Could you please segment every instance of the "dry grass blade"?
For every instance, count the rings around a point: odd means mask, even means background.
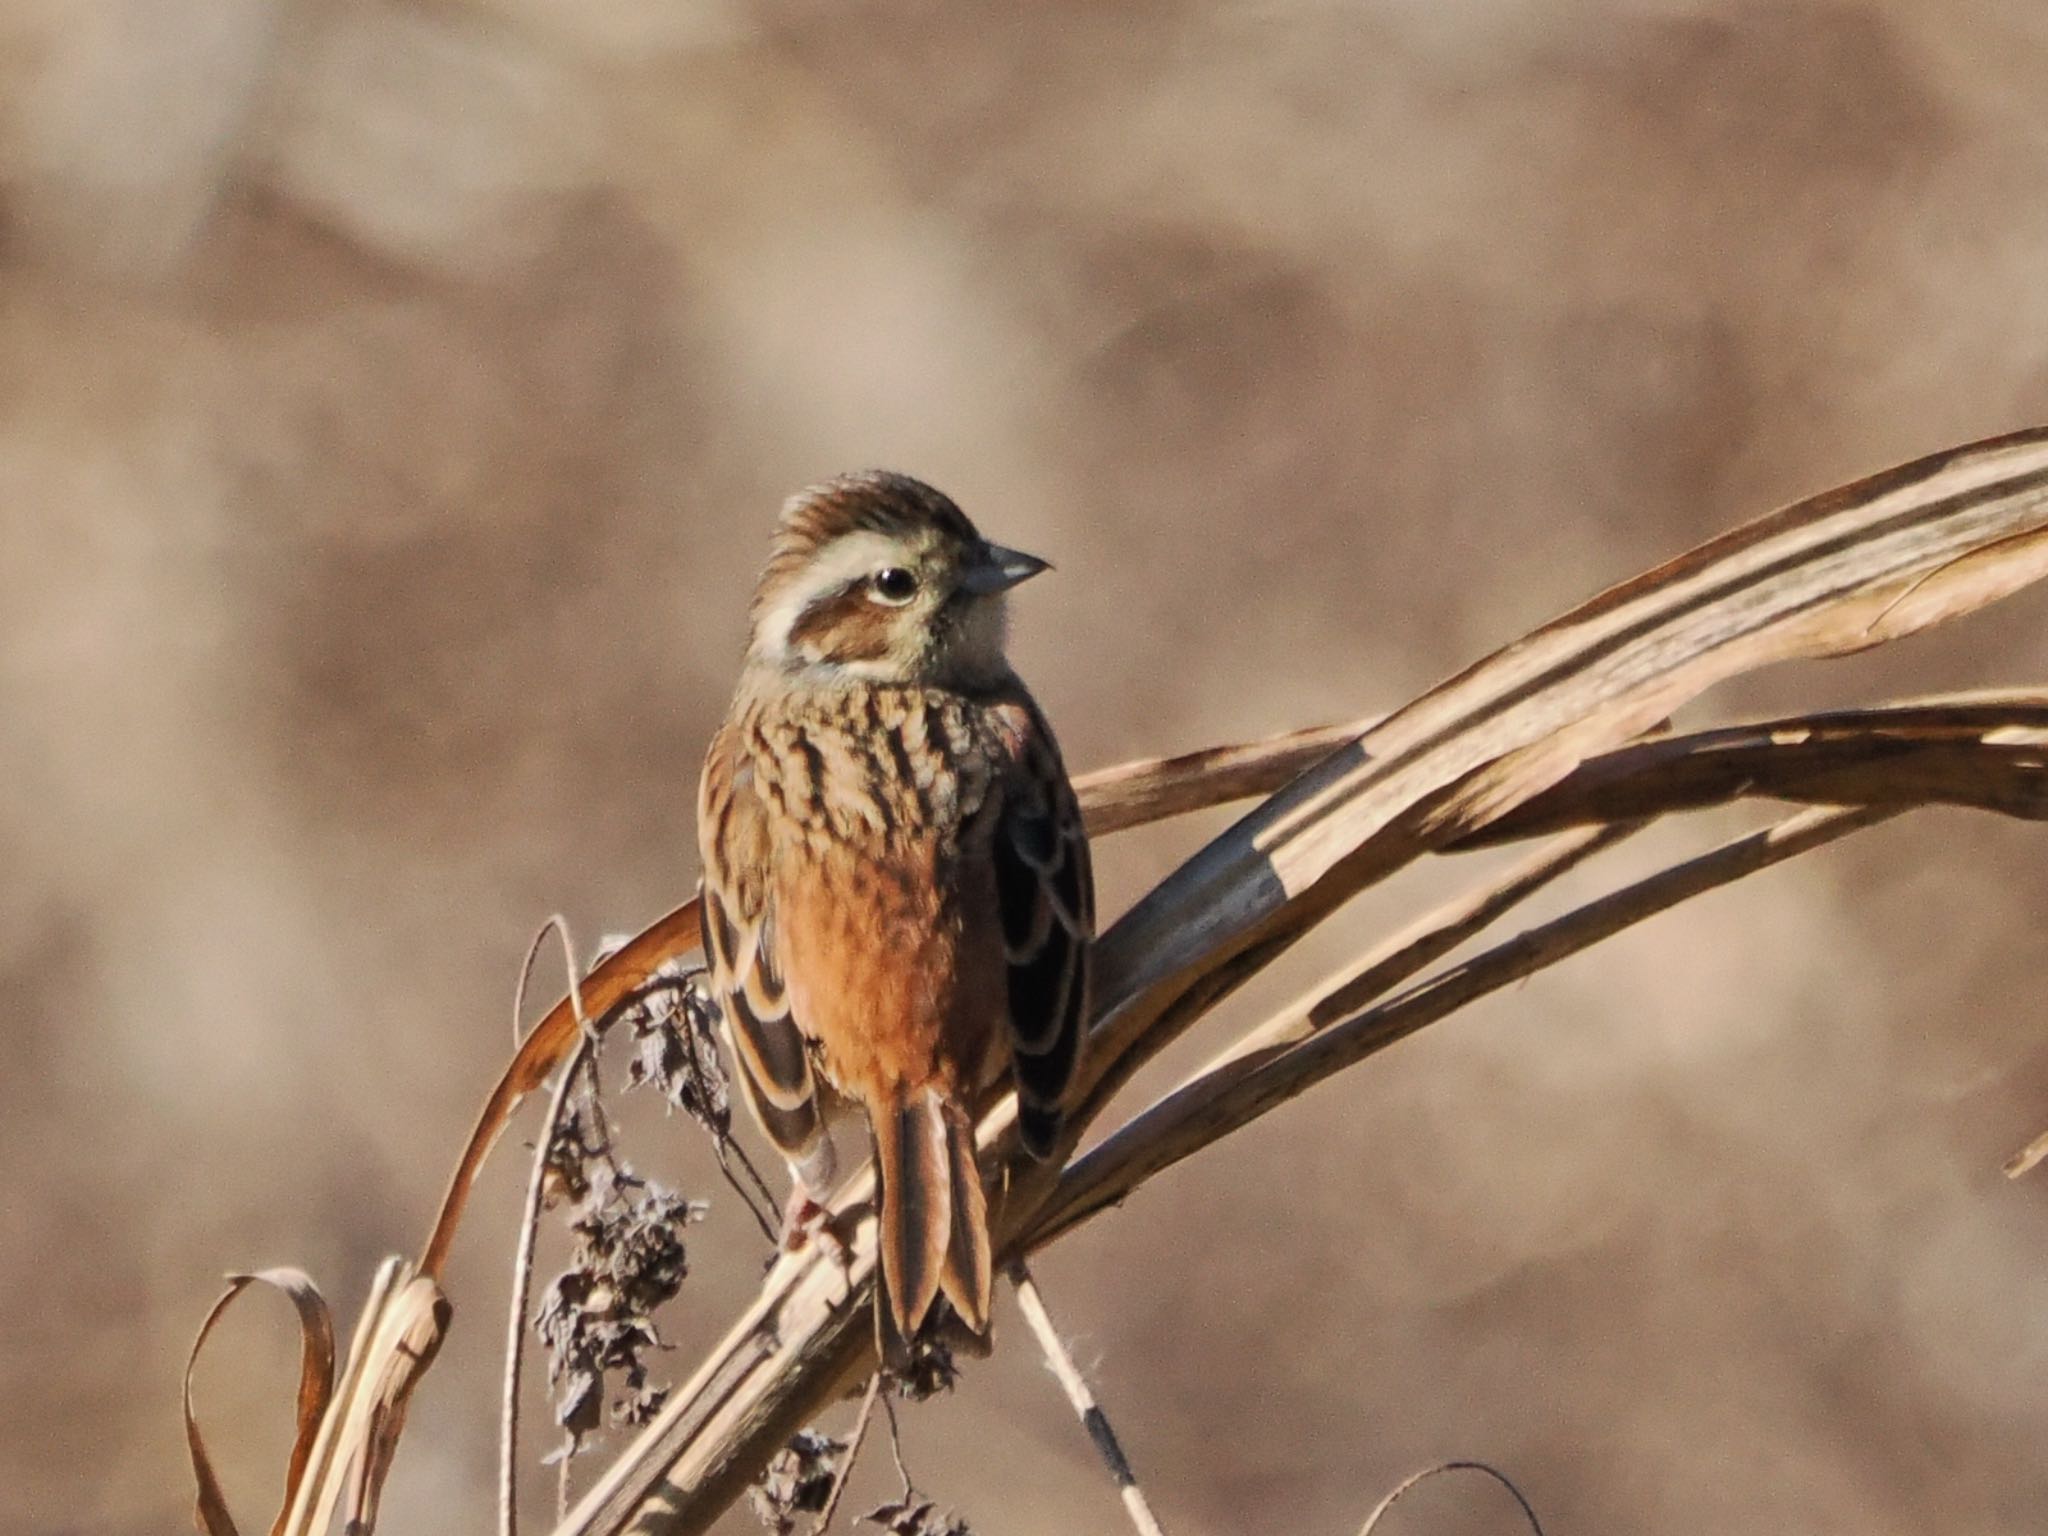
[[[236,1536],[236,1529],[204,1445],[193,1401],[193,1371],[209,1335],[232,1303],[251,1285],[262,1284],[283,1292],[294,1304],[301,1327],[301,1359],[295,1409],[295,1436],[288,1463],[280,1511],[271,1528],[273,1536],[281,1532],[292,1501],[301,1484],[334,1386],[335,1342],[329,1309],[311,1278],[295,1268],[284,1267],[229,1277],[228,1287],[203,1320],[188,1358],[183,1387],[184,1424],[197,1488],[196,1520],[208,1536]]]
[[[377,1504],[412,1390],[431,1362],[446,1331],[449,1309],[437,1286],[403,1260],[390,1257],[380,1267],[354,1337],[341,1380],[322,1417],[303,1478],[278,1529],[280,1536],[323,1536],[337,1507],[342,1510],[350,1532],[373,1531]]]
[[[2008,1178],[2018,1179],[2029,1173],[2044,1160],[2048,1158],[2048,1131],[2035,1138],[2006,1161],[2002,1170]]]
[[[1885,808],[1815,808],[1665,869],[1504,942],[1382,1004],[1315,1026],[1315,1014],[1328,1012],[1321,1000],[1309,1010],[1291,1009],[1255,1032],[1271,1038],[1305,1037],[1229,1063],[1225,1070],[1192,1081],[1151,1106],[1065,1170],[1029,1241],[1039,1247],[1127,1196],[1139,1184],[1333,1075],[1465,1006],[1699,894],[1747,876],[1897,813]]]
[[[1162,1528],[1109,1420],[1055,1325],[1041,1292],[1022,1257],[1011,1260],[1008,1270],[1025,1322],[1038,1341],[1048,1365],[1107,1470],[1138,1536],[1163,1536]]]
[[[1181,1087],[1213,1095],[1272,1060],[1277,1048],[1300,1041],[1384,995],[1550,880],[1660,815],[1753,796],[1875,809],[1949,803],[2031,819],[2048,819],[2048,695],[2025,692],[1960,695],[1886,707],[1825,713],[1656,739],[1600,756],[1454,848],[1478,846],[1577,827],[1502,880],[1454,902],[1377,946],[1349,975],[1255,1027]]]
[[[1268,1049],[1306,1038],[1328,1023],[1386,995],[1498,920],[1501,916],[1597,854],[1625,841],[1648,823],[1638,820],[1569,831],[1494,881],[1447,902],[1373,947],[1340,982],[1322,987],[1312,1000],[1283,1011],[1248,1033],[1196,1075],[1205,1075]]]
[[[1201,1082],[1209,1093],[1258,1069],[1283,1049],[1394,990],[1495,922],[1507,912],[1598,853],[1631,837],[1647,823],[1637,821],[1582,829],[1565,834],[1495,880],[1442,905],[1377,944],[1339,980],[1323,982],[1305,998],[1281,1010],[1241,1036],[1180,1085],[1185,1090]]]
[[[1476,847],[1553,832],[1566,827],[1656,816],[1755,796],[1815,804],[1909,806],[1943,804],[1988,810],[2025,819],[2048,819],[2048,694],[2014,693],[1969,695],[1868,709],[1824,713],[1693,733],[1634,744],[1589,760],[1552,787],[1452,843],[1453,848]]]

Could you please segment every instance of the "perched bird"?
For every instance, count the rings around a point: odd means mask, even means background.
[[[704,914],[711,979],[751,1108],[794,1172],[784,1240],[800,1244],[838,1165],[833,1123],[864,1110],[880,1175],[880,1249],[887,1313],[902,1339],[914,1338],[941,1292],[975,1333],[985,1332],[991,1293],[990,1235],[972,1128],[977,1101],[1009,1075],[1019,1091],[1021,1141],[1037,1157],[1054,1148],[1086,1021],[1094,889],[1081,816],[1050,728],[1005,657],[1005,593],[1047,563],[987,541],[949,497],[907,476],[870,471],[803,491],[787,504],[751,608],[751,640],[732,708],[710,747],[698,795]]]

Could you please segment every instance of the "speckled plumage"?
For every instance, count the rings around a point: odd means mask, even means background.
[[[846,477],[791,501],[753,607],[754,637],[734,704],[708,755],[698,802],[711,970],[751,1106],[794,1170],[800,1191],[820,1191],[836,1170],[832,1123],[858,1106],[872,1127],[883,1183],[882,1254],[890,1316],[903,1336],[914,1334],[939,1292],[977,1332],[985,1327],[991,1279],[985,1204],[971,1136],[975,1098],[1009,1073],[1017,1080],[1026,1145],[1043,1154],[1054,1143],[1084,1024],[1094,896],[1079,813],[1048,726],[1002,655],[1001,588],[987,572],[1015,554],[987,544],[946,497],[900,475]],[[879,572],[911,571],[918,594],[899,603],[878,595]]]

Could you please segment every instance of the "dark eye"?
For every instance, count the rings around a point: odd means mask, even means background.
[[[903,567],[888,567],[874,573],[870,584],[873,595],[882,602],[894,605],[906,604],[916,593],[918,584],[914,573]]]

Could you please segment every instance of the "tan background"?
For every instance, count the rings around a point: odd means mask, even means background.
[[[690,785],[735,664],[744,597],[778,499],[811,477],[880,462],[935,479],[996,534],[1059,562],[1020,602],[1020,658],[1080,766],[1387,708],[1585,594],[1775,503],[1927,449],[2048,418],[2048,12],[2033,0],[1871,4],[1525,0],[983,6],[666,0],[0,0],[0,1343],[0,1529],[167,1532],[186,1523],[175,1373],[222,1269],[297,1261],[353,1307],[379,1254],[416,1247],[461,1134],[507,1047],[513,968],[536,922],[561,908],[583,941],[651,918],[691,886]],[[2032,1531],[2048,1520],[2048,1183],[2007,1186],[1997,1163],[2048,1120],[2040,832],[1949,813],[1888,830],[1699,905],[1435,1030],[1167,1178],[1048,1258],[1043,1276],[1175,1532],[1351,1532],[1376,1495],[1419,1462],[1477,1454],[1515,1472],[1556,1532]],[[1006,1304],[999,1358],[908,1421],[914,1469],[987,1535],[1116,1528],[1115,1506]],[[490,1178],[452,1275],[457,1330],[418,1407],[390,1496],[390,1531],[486,1531],[497,1342],[517,1182],[511,1159]],[[1691,715],[2048,678],[2039,593],[1931,641],[1745,685]],[[277,1304],[249,1309],[201,1387],[247,1527],[268,1523],[292,1344]],[[678,1371],[751,1283],[760,1250],[723,1202],[671,1327]],[[1238,1013],[1270,1001],[1469,869],[1447,865],[1375,895]],[[1383,1532],[1506,1531],[1498,1494],[1452,1483],[1423,1490]],[[1196,841],[1184,826],[1104,851],[1112,909]],[[716,1196],[698,1147],[647,1117],[632,1132],[643,1161]]]

